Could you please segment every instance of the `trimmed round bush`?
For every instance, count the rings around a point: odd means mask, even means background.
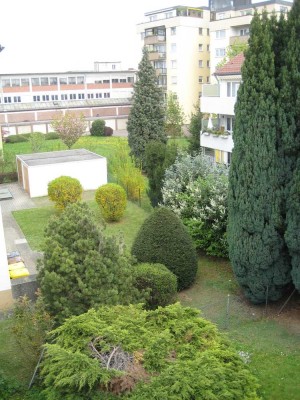
[[[92,125],[90,129],[90,132],[92,136],[105,136],[105,121],[101,119],[99,119],[94,121],[93,120]]]
[[[149,297],[146,303],[146,309],[155,309],[159,306],[166,306],[175,302],[177,293],[177,278],[167,267],[162,264],[157,264],[143,263],[137,265],[134,272],[135,278],[135,287],[140,291],[149,289]]]
[[[164,265],[177,276],[178,282],[178,290],[184,289],[190,286],[194,281],[196,276],[198,263],[198,257],[191,238],[185,227],[179,218],[170,210],[163,207],[160,207],[155,209],[151,215],[145,220],[136,237],[132,247],[132,253],[140,263],[160,263]]]
[[[104,136],[112,136],[113,134],[113,129],[111,127],[105,126],[104,129]]]
[[[83,189],[78,179],[66,176],[62,176],[55,179],[48,184],[48,195],[50,200],[54,202],[57,209],[63,210],[68,204],[77,202],[81,200]]]
[[[126,208],[127,202],[127,198],[125,190],[120,185],[113,183],[109,183],[102,186],[97,189],[95,195],[95,199],[100,208],[102,215],[105,220],[109,222],[116,221],[120,220],[124,214]]]

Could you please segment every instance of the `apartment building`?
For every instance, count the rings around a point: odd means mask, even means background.
[[[209,23],[210,33],[210,47],[211,53],[210,57],[211,69],[211,80],[213,84],[215,80],[214,72],[216,71],[218,63],[223,60],[226,54],[226,49],[235,43],[247,42],[249,38],[249,30],[251,21],[255,10],[262,14],[264,9],[269,13],[275,12],[278,16],[281,13],[287,13],[291,6],[293,1],[283,0],[268,0],[264,1],[250,0],[235,0],[231,1],[225,0],[211,0],[210,6],[211,12],[210,25]]]
[[[190,115],[202,94],[202,85],[209,82],[210,78],[210,41],[209,32],[210,12],[208,7],[198,8],[183,6],[176,6],[149,12],[145,14],[146,21],[138,25],[137,30],[141,37],[141,45],[146,47],[149,52],[149,58],[156,71],[158,85],[163,89],[166,96],[168,92],[174,93],[183,109],[188,121]]]
[[[65,72],[2,74],[0,78],[0,123],[4,132],[12,134],[28,132],[27,123],[41,125],[38,130],[44,132],[48,130],[48,124],[55,116],[71,109],[75,112],[83,112],[87,119],[92,119],[96,117],[104,117],[113,121],[110,125],[114,129],[126,129],[125,119],[128,115],[136,74],[135,69],[122,70],[120,61],[116,62],[94,62],[94,71],[71,71]],[[120,118],[120,127],[114,122]],[[31,126],[29,132],[36,129]]]

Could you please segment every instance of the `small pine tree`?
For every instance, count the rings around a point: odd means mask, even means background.
[[[53,218],[49,221],[45,231],[45,240],[43,257],[38,266],[38,280],[46,309],[54,316],[57,322],[62,322],[65,318],[82,313],[93,307],[97,307],[103,304],[113,305],[118,304],[128,304],[136,301],[139,295],[133,284],[133,269],[130,257],[123,253],[121,247],[113,237],[106,238],[99,230],[94,221],[94,216],[86,203],[75,203],[69,205],[60,215]]]
[[[132,254],[136,257],[139,262],[160,263],[164,265],[178,277],[178,289],[181,290],[186,288],[193,284],[197,272],[198,258],[191,238],[186,229],[178,217],[171,211],[163,207],[155,208],[153,213],[145,220],[136,237],[132,247]]]
[[[151,141],[146,145],[145,152],[145,168],[149,182],[149,186],[148,193],[149,198],[153,207],[155,207],[162,202],[162,194],[161,190],[163,185],[163,181],[166,169],[170,167],[174,163],[176,159],[178,149],[176,145],[172,144],[171,145],[167,145],[163,143],[155,141]]]
[[[166,143],[167,138],[164,132],[164,118],[165,118],[163,97],[161,89],[157,85],[157,80],[154,69],[150,63],[147,50],[144,47],[143,52],[143,56],[138,68],[137,81],[134,85],[133,102],[128,119],[127,127],[128,133],[128,142],[133,156],[143,164],[145,148],[146,144],[151,140],[157,140]]]

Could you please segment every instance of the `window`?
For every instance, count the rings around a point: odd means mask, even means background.
[[[43,101],[49,101],[49,95],[43,95],[42,98]]]
[[[58,95],[51,95],[51,100],[53,101],[58,100]]]
[[[31,82],[32,86],[39,86],[40,85],[40,81],[39,78],[31,78]]]
[[[126,83],[126,78],[120,78],[120,83]]]
[[[249,10],[242,10],[240,13],[241,16],[250,15],[252,15],[252,9],[247,9]]]
[[[203,45],[202,44],[198,44],[198,51],[201,52],[203,51]]]
[[[146,32],[141,32],[141,40],[144,40],[145,36],[146,36],[145,33]]]
[[[171,60],[171,67],[172,69],[176,69],[177,67],[177,60]]]
[[[227,131],[231,131],[231,119],[232,118],[228,117],[226,119],[226,129]]]
[[[85,99],[85,97],[84,93],[80,93],[79,95],[78,93],[78,99],[82,99],[80,100]]]
[[[199,99],[202,95],[202,91],[200,91],[199,94]]]
[[[78,76],[77,79],[77,84],[84,84],[84,76]]]
[[[76,100],[77,96],[76,94],[70,94],[70,100]]]
[[[114,64],[112,64],[112,70],[115,70],[116,69],[116,65]]]
[[[220,20],[225,19],[225,13],[218,13],[217,16],[217,20]]]
[[[61,96],[61,100],[67,100],[68,99],[67,94],[62,94]]]
[[[283,13],[287,13],[288,9],[288,8],[284,6],[280,6],[280,12]]]
[[[102,80],[95,80],[95,83],[98,84],[102,84]]]
[[[172,18],[173,16],[173,12],[171,11],[172,12],[165,13],[165,18]]]
[[[55,77],[50,77],[50,85],[57,85],[57,78]]]
[[[109,79],[105,79],[104,78],[103,83],[110,83],[110,80]]]
[[[177,76],[171,76],[171,83],[173,84],[177,84]]]
[[[171,52],[176,52],[176,43],[172,43],[171,46]]]
[[[29,86],[29,79],[27,78],[23,78],[25,79],[21,79],[21,86]]]
[[[210,78],[211,77],[207,76],[206,81],[208,84],[210,82]]]
[[[245,36],[249,35],[249,28],[242,28],[244,29],[240,29],[240,36]]]
[[[67,83],[67,78],[63,77],[61,77],[60,80],[59,79],[61,85],[66,85]]]
[[[11,103],[11,97],[4,97],[4,103]]]
[[[221,39],[226,37],[226,31],[224,30],[217,30],[216,33],[216,39]]]
[[[227,82],[227,97],[235,97],[237,96],[237,92],[240,84],[239,82]]]
[[[88,93],[88,99],[93,99],[94,98],[94,94],[92,93]]]
[[[203,28],[199,28],[198,33],[200,34],[198,35],[203,35]]]
[[[76,84],[76,78],[74,77],[68,77],[68,84]]]
[[[176,35],[176,27],[171,27],[171,35]]]
[[[10,79],[3,79],[2,82],[2,87],[10,87]]]
[[[41,85],[49,85],[49,81],[48,77],[41,77]]]
[[[153,15],[151,16],[150,17],[150,22],[157,20],[157,15]]]
[[[210,31],[208,27],[207,30],[207,36],[210,36]]]
[[[208,59],[207,63],[207,67],[210,68],[210,61]]]
[[[96,98],[102,98],[102,93],[96,93]]]
[[[104,93],[104,98],[110,98],[110,93]]]
[[[134,83],[134,78],[132,77],[127,77],[127,82],[130,83]]]
[[[208,43],[207,47],[207,51],[210,51],[210,45]]]
[[[112,79],[112,83],[119,83],[119,79]]]
[[[12,81],[12,87],[19,87],[20,85],[20,79],[12,79],[11,83]]]
[[[203,60],[199,60],[198,63],[198,67],[201,68],[203,67]]]
[[[216,48],[215,51],[215,56],[218,57],[224,57],[225,55],[225,48]]]
[[[203,82],[203,76],[199,76],[198,78],[198,82],[201,83]]]
[[[33,101],[35,102],[40,101],[40,97],[38,94],[37,96],[33,96]]]

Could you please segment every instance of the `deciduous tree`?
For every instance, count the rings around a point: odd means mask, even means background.
[[[53,120],[51,124],[54,129],[58,134],[60,138],[66,146],[70,149],[85,132],[86,131],[87,123],[85,119],[83,113],[79,116],[71,112],[68,112],[63,116]]]

